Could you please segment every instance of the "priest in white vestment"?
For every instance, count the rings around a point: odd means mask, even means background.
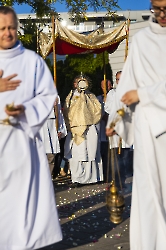
[[[22,45],[17,39],[17,18],[15,12],[10,7],[0,6],[0,69],[2,73],[0,80],[0,138],[1,136],[0,145],[0,250],[21,250],[38,249],[57,242],[61,240],[62,236],[55,200],[54,192],[45,151],[39,133],[40,130],[52,109],[55,100],[57,96],[52,77],[43,59],[34,52],[26,49]]]
[[[78,85],[76,90],[70,92],[66,99],[64,107],[64,116],[67,126],[68,132],[65,143],[64,154],[65,158],[69,160],[72,182],[71,188],[78,184],[83,184],[94,183],[99,181],[103,181],[103,174],[102,161],[100,153],[99,134],[98,130],[97,125],[101,118],[101,105],[94,94],[90,93],[87,88],[88,88],[88,83],[87,78],[81,76],[77,76],[74,81],[75,86]],[[79,87],[79,83],[81,83],[84,82],[87,84],[84,90]]]
[[[166,62],[166,0],[152,0],[152,11],[155,15],[150,18],[149,27],[145,28],[140,31],[133,37],[128,57],[123,69],[121,78],[117,88],[116,97],[113,107],[114,111],[107,124],[107,135],[112,135],[115,131],[130,145],[134,144],[134,170],[130,228],[130,250],[166,250],[166,156],[166,72],[165,68]],[[118,117],[116,111],[123,107],[126,112],[123,118],[118,120],[114,128],[109,128],[111,123]]]

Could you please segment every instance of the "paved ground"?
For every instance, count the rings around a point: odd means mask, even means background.
[[[123,216],[123,222],[118,225],[111,223],[109,219],[110,214],[108,212],[106,206],[106,196],[108,192],[108,184],[102,183],[80,186],[82,187],[72,189],[68,187],[67,183],[69,179],[64,180],[60,179],[54,182],[55,193],[58,210],[63,233],[63,240],[47,249],[54,250],[68,250],[66,249],[74,250],[72,249],[80,250],[93,249],[97,250],[101,249],[106,250],[112,250],[116,249],[129,250],[129,217],[130,209],[131,193],[124,194],[126,207]]]

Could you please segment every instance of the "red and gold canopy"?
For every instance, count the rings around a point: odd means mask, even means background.
[[[95,31],[91,32],[87,35],[83,34],[79,34],[79,33],[62,26],[58,20],[55,20],[55,40],[56,54],[61,55],[78,54],[91,53],[95,53],[97,54],[107,50],[109,53],[113,53],[117,49],[119,44],[127,37],[127,22],[122,23],[119,27],[116,27],[113,31],[105,32],[101,27]],[[48,33],[40,32],[39,41],[39,46],[41,54],[45,59],[53,50],[53,37],[52,33]]]

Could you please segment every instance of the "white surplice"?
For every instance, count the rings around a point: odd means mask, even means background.
[[[14,102],[14,105],[23,104],[25,108],[25,114],[21,115],[17,120],[17,125],[13,126],[0,124],[0,217],[0,250],[18,250],[37,249],[52,244],[61,240],[62,236],[55,200],[54,192],[47,160],[42,142],[39,135],[39,131],[51,110],[57,94],[51,75],[43,59],[34,52],[26,49],[19,42],[14,48],[6,50],[0,50],[0,67],[3,71],[3,78],[16,73],[16,78],[21,80],[20,86],[13,91],[0,92],[0,122],[7,116],[4,111],[5,105]],[[11,117],[12,123],[16,121]]]
[[[115,97],[116,89],[111,89],[107,94],[105,103],[104,108],[105,112],[109,114],[109,116],[112,112],[112,108]],[[110,149],[114,148],[118,148],[119,146],[119,142],[120,138],[119,135],[115,134],[114,136],[110,137],[109,138],[109,143]],[[121,147],[124,148],[130,148],[130,147],[122,138],[122,140],[121,144],[122,143]]]
[[[112,89],[107,93],[105,102],[104,107],[105,113],[106,111],[109,115],[111,112],[112,106],[114,97],[116,92],[116,89]]]
[[[166,174],[166,89],[166,73],[165,69],[166,61],[166,28],[154,22],[152,16],[148,27],[141,30],[133,37],[131,46],[127,60],[124,66],[116,94],[116,101],[113,106],[114,112],[109,118],[107,126],[114,120],[116,111],[123,106],[120,101],[122,96],[129,90],[137,89],[140,101],[136,105],[132,105],[128,110],[123,120],[117,123],[115,129],[130,145],[134,143],[134,168],[133,185],[130,228],[130,250],[166,250],[166,182],[165,178]]]
[[[67,135],[67,131],[63,115],[62,111],[61,104],[59,96],[58,97],[58,101],[56,105],[57,105],[58,113],[58,118],[56,118],[54,108],[52,110],[43,126],[40,131],[41,137],[44,144],[46,154],[50,153],[52,154],[56,154],[60,152],[60,147],[58,135],[56,127],[56,119],[58,119],[58,132],[62,133],[61,134],[61,138],[63,138]]]

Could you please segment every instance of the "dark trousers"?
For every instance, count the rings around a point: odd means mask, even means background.
[[[110,165],[109,163],[110,168],[109,169],[112,174],[112,165],[113,165],[115,172],[115,181],[117,186],[120,187],[120,184],[118,172],[119,170],[121,182],[122,183],[122,187],[125,187],[125,180],[127,177],[131,177],[133,174],[133,150],[132,150],[129,148],[122,148],[120,154],[118,154],[118,148],[114,148],[110,150]]]
[[[65,139],[67,138],[63,137],[65,138],[61,138],[59,142],[60,144],[60,153],[57,153],[54,158],[54,167],[52,173],[54,177],[58,175],[60,172],[60,166],[61,162],[64,157],[64,147]]]
[[[109,142],[107,141],[101,141],[100,146],[100,150],[103,166],[103,170],[104,182],[105,182],[109,181],[107,180],[108,178],[107,176],[108,172],[107,168],[109,167],[108,164],[108,152]]]

